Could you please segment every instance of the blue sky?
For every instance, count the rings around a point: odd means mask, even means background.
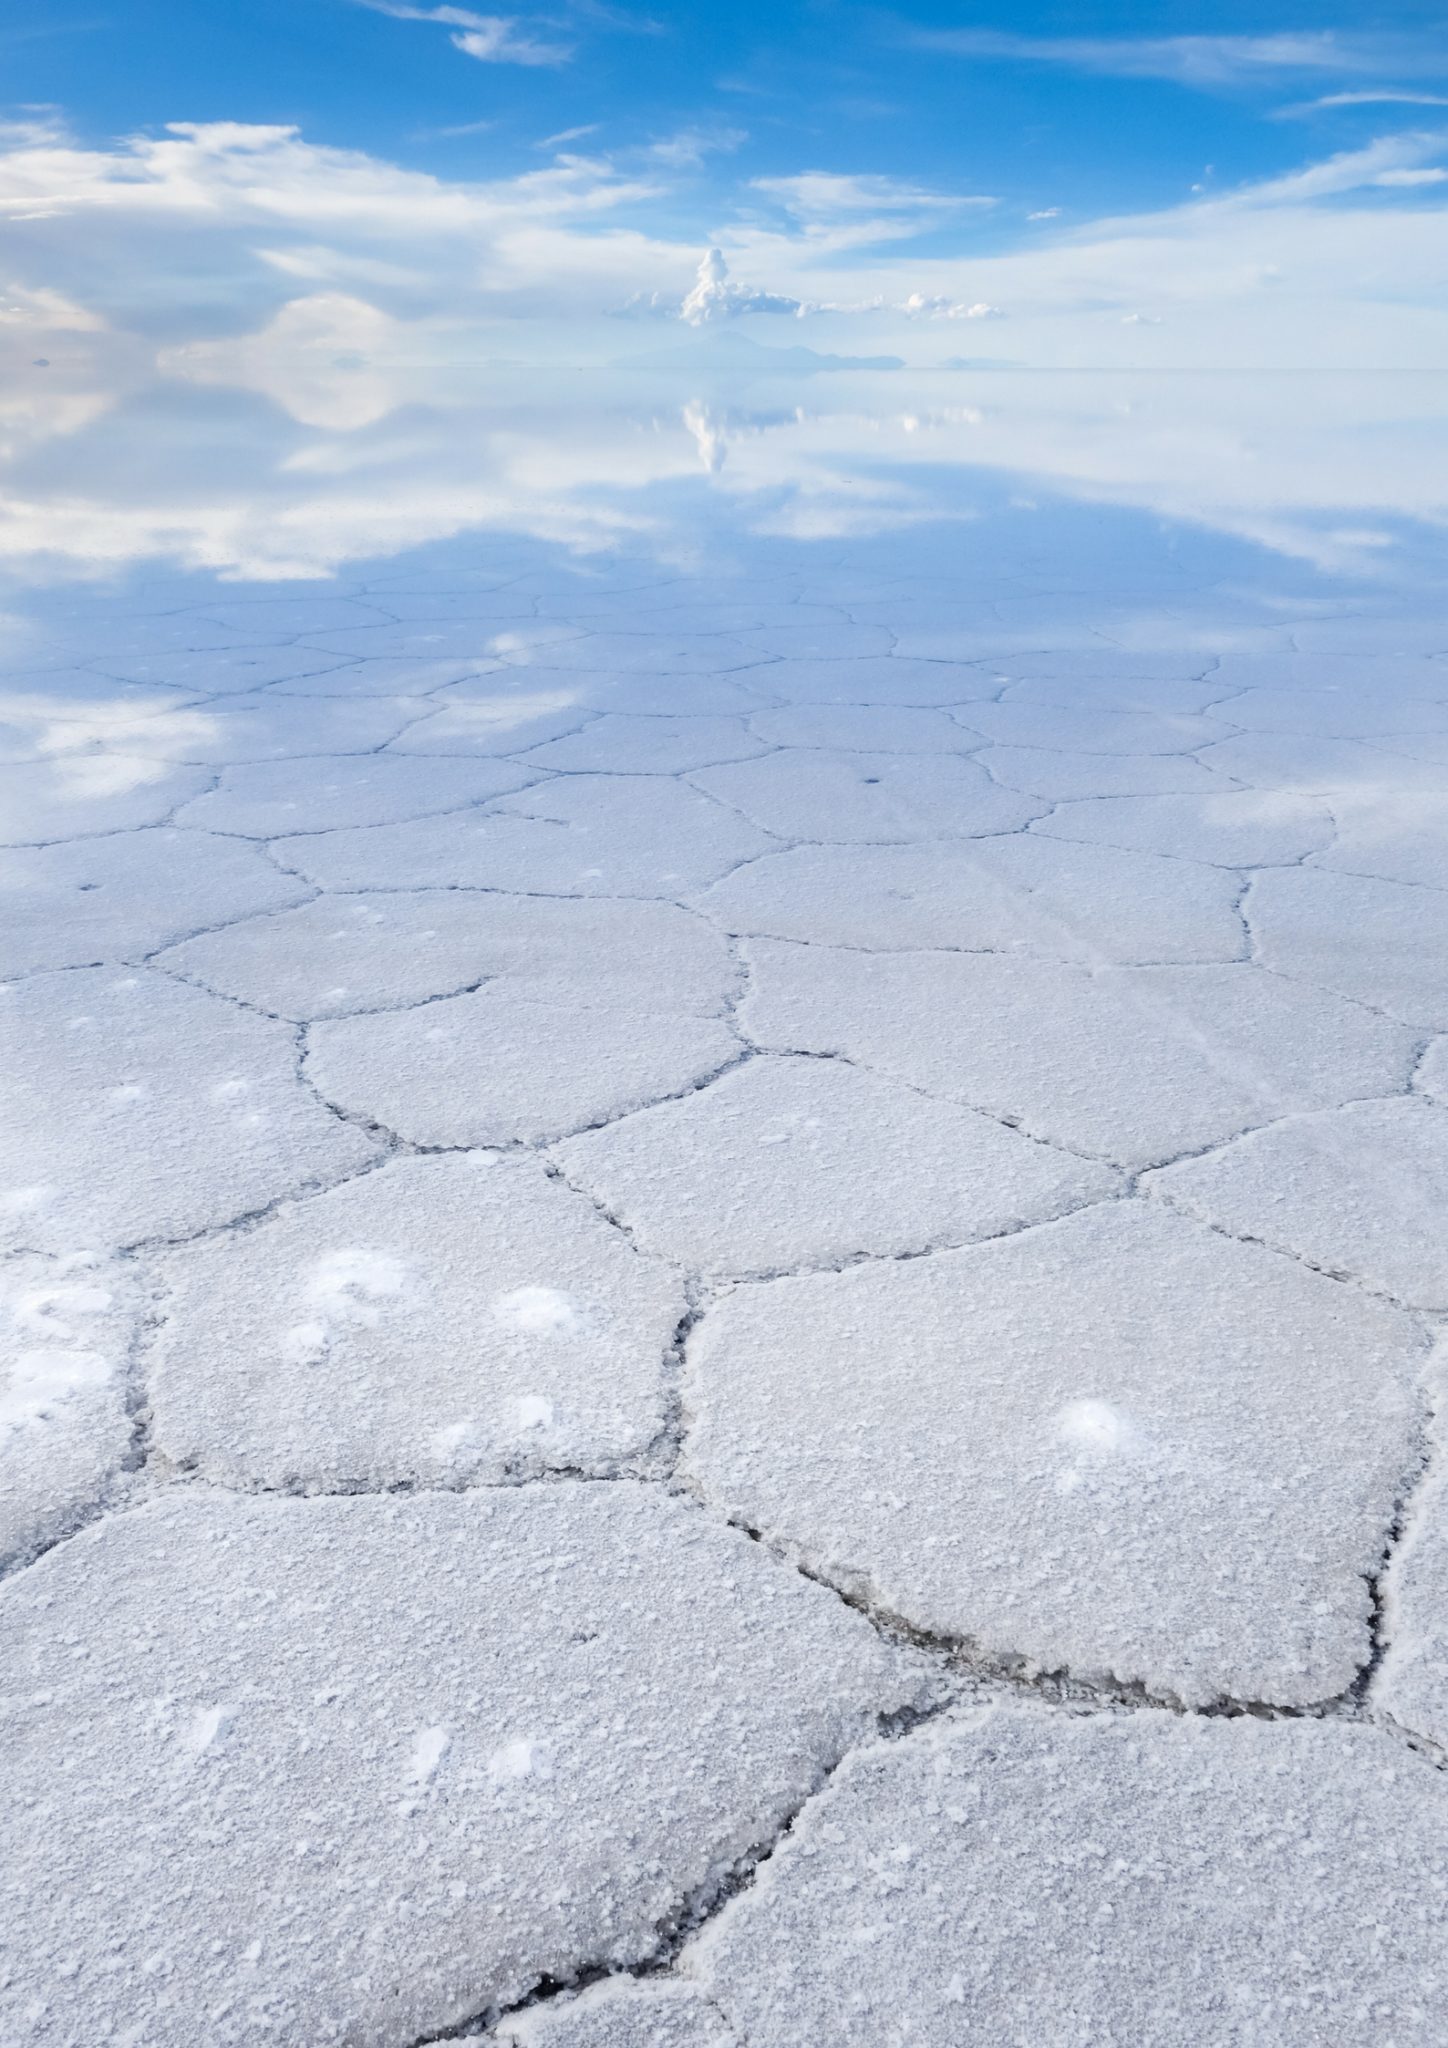
[[[1440,368],[1448,358],[1448,31],[1411,9],[1363,20],[1326,0],[1253,17],[1242,5],[984,15],[930,0],[906,9],[806,0],[772,6],[673,5],[653,16],[603,0],[558,0],[544,12],[494,13],[444,0],[130,0],[53,0],[52,10],[4,32],[10,120],[0,132],[0,345],[58,365],[65,336],[104,335],[111,362],[162,349],[169,374],[278,392],[362,363],[375,382],[419,364],[612,361],[658,349],[661,330],[736,331],[759,345],[898,359],[920,369],[984,361],[1043,368]]]
[[[11,107],[56,107],[89,142],[174,121],[296,124],[311,142],[364,150],[453,179],[496,179],[547,159],[548,146],[628,159],[672,143],[671,188],[647,213],[658,232],[696,232],[725,188],[814,169],[906,179],[946,190],[987,192],[1001,202],[972,225],[982,247],[1008,244],[1024,216],[1059,206],[1062,220],[1172,205],[1199,187],[1227,190],[1394,130],[1448,125],[1448,25],[1415,7],[1369,17],[1343,5],[1247,5],[980,9],[921,1],[899,9],[842,4],[670,4],[653,13],[600,0],[528,13],[340,0],[53,0],[43,16],[0,33]],[[1394,91],[1422,95],[1420,102],[1373,97]]]

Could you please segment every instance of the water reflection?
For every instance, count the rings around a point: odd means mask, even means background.
[[[5,405],[0,555],[23,579],[88,578],[147,564],[209,570],[226,579],[312,579],[468,533],[531,536],[583,555],[638,548],[660,560],[681,560],[741,539],[870,537],[940,522],[1012,519],[1029,506],[1087,504],[1243,540],[1276,556],[1374,586],[1426,572],[1448,509],[1448,404],[1441,381],[1421,375],[1071,372],[809,368],[810,354],[714,335],[610,368],[568,370],[408,358],[382,328],[359,350],[355,318],[317,300],[293,303],[259,335],[144,352],[133,338],[81,331],[53,356],[18,367]]]
[[[379,329],[376,353],[343,352],[315,306],[312,325],[151,353],[81,325],[12,407],[0,541],[7,561],[0,653],[0,772],[9,782],[3,841],[24,850],[118,834],[138,859],[156,829],[218,830],[199,806],[212,779],[272,778],[271,839],[316,808],[309,765],[382,758],[401,789],[411,760],[437,763],[434,805],[406,786],[417,815],[447,809],[458,776],[502,774],[495,796],[522,848],[501,886],[591,890],[574,868],[590,836],[627,848],[628,890],[663,888],[706,823],[682,812],[654,844],[656,798],[619,817],[532,814],[509,777],[664,778],[693,777],[755,759],[739,814],[775,840],[888,842],[1017,831],[1059,805],[1108,834],[1122,830],[1112,804],[1229,805],[1197,821],[1192,858],[1271,865],[1261,848],[1330,818],[1332,850],[1309,833],[1294,857],[1405,887],[1435,884],[1448,790],[1439,542],[1448,503],[1444,393],[1425,377],[1068,374],[839,368],[828,358],[710,335],[613,368],[565,372],[404,360]],[[68,880],[55,900],[66,964],[93,944]],[[446,885],[495,886],[456,847],[439,859]],[[339,802],[343,829],[377,824],[358,789]],[[159,916],[169,858],[133,888]],[[33,959],[54,951],[41,889]],[[373,869],[328,886],[379,886]]]

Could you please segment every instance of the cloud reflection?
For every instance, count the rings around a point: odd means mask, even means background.
[[[750,534],[862,534],[936,520],[971,519],[1007,494],[1047,493],[1208,528],[1326,569],[1379,581],[1392,575],[1412,526],[1438,530],[1448,518],[1448,435],[1440,386],[1424,377],[1047,375],[983,371],[799,373],[760,356],[714,371],[707,360],[564,375],[422,363],[350,352],[345,302],[316,302],[253,338],[170,351],[150,378],[119,362],[114,389],[105,389],[106,352],[5,409],[0,558],[28,577],[103,575],[150,559],[242,578],[307,579],[466,532],[520,533],[587,554],[625,543],[670,553],[716,522]]]

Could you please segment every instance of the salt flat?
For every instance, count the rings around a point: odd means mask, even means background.
[[[1380,591],[1324,617],[1319,587],[1194,572],[1138,532],[1115,582],[945,529],[894,540],[731,542],[719,564],[472,537],[303,586],[183,577],[87,600],[28,593],[34,646],[0,681],[1,1386],[0,2039],[19,2048],[494,2041],[501,2048],[909,2048],[970,2043],[1433,2044],[1448,1989],[1448,1523],[1440,1388],[1448,1150],[1448,630]]]

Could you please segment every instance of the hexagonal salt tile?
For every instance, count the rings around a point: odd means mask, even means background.
[[[552,1469],[605,1472],[641,1464],[664,1422],[663,1362],[686,1303],[678,1280],[633,1250],[584,1198],[548,1178],[540,1162],[484,1153],[396,1161],[317,1197],[282,1206],[253,1228],[179,1250],[159,1263],[155,1314],[161,1318],[147,1379],[156,1446],[174,1464],[232,1485],[326,1490],[451,1485]]]
[[[188,1235],[257,1209],[284,1193],[332,1181],[376,1155],[371,1141],[319,1105],[298,1079],[291,1029],[153,972],[92,969],[35,977],[0,993],[0,1114],[7,1140],[5,1185],[0,1190],[0,1243],[64,1252]]]
[[[942,1104],[832,1060],[760,1058],[735,1069],[702,1090],[562,1143],[553,1152],[565,1175],[621,1220],[639,1244],[690,1267],[731,1276],[845,1262],[859,1254],[894,1255],[990,1236],[1115,1191],[1116,1177],[1107,1170],[1057,1152],[972,1111]]]
[[[688,1341],[686,1470],[705,1497],[831,1581],[934,1635],[962,1639],[1002,1663],[1136,1685],[1200,1706],[1225,1697],[1297,1705],[1342,1693],[1370,1652],[1368,1579],[1378,1568],[1405,1473],[1414,1469],[1422,1340],[1412,1319],[1268,1251],[1234,1242],[1151,1204],[1109,1204],[987,1245],[740,1287],[706,1313]]]
[[[741,1856],[771,1839],[850,1745],[913,1695],[916,1683],[861,1619],[748,1542],[653,1488],[568,1482],[476,1492],[295,1501],[187,1491],[91,1529],[0,1589],[0,1656],[17,1717],[7,1740],[8,1797],[0,1873],[0,2035],[46,2047],[133,2034],[160,2048],[286,2040],[385,2048],[515,2004],[547,1976],[565,1980],[591,1964],[624,1969],[654,1951],[664,1922],[717,1889]]]

